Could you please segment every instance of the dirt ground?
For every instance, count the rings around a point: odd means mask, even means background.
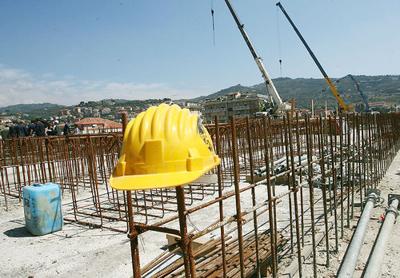
[[[131,272],[129,245],[126,235],[105,230],[91,229],[73,224],[64,225],[63,231],[39,237],[32,236],[24,227],[23,208],[16,205],[9,211],[0,213],[0,248],[1,252],[0,261],[0,277],[95,277],[128,277]]]
[[[31,235],[24,227],[23,207],[15,200],[9,211],[0,211],[0,249],[5,251],[4,255],[0,257],[0,277],[103,277],[131,277],[132,269],[129,242],[127,236],[123,233],[111,231],[107,229],[91,229],[85,226],[72,223],[66,223],[61,231],[40,237]],[[139,236],[139,246],[141,266],[145,265],[165,250],[167,240],[164,234],[149,231]],[[218,203],[207,208],[208,217],[204,217],[204,211],[194,212],[188,219],[188,230],[202,230],[218,219]],[[287,227],[289,218],[287,205],[289,197],[285,196],[277,206],[277,210],[281,220],[278,224],[280,229]],[[242,213],[252,207],[250,191],[248,190],[241,194]],[[224,201],[224,208],[227,215],[235,215],[235,199],[233,195]],[[256,190],[256,198],[258,203],[262,202],[267,194],[266,186],[260,185]],[[254,225],[250,222],[243,226],[244,234],[250,232]],[[287,191],[287,186],[276,186],[276,195]],[[219,229],[204,236],[208,240],[219,235]],[[264,224],[267,220],[266,214],[262,214],[258,220]],[[175,228],[179,227],[178,221],[174,221],[169,224]],[[235,223],[227,224],[228,230],[234,227]],[[267,226],[261,226],[259,231],[267,229]],[[231,236],[236,237],[236,232],[232,232]],[[212,199],[216,197],[210,195],[207,199]]]

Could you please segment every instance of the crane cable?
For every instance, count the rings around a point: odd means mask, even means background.
[[[211,0],[211,4],[210,2],[211,7],[211,11],[212,23],[213,39],[213,45],[215,48],[215,23],[214,12],[215,14],[214,9],[214,0]]]
[[[276,19],[277,25],[276,23],[277,28],[277,32],[278,52],[279,61],[280,71],[280,76],[282,79],[282,55],[281,38],[280,30],[279,19],[280,19],[279,17],[280,13],[279,12],[278,7],[276,7]]]

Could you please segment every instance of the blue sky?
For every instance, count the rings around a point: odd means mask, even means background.
[[[128,1],[94,0],[37,1],[1,0],[0,5],[0,106],[18,103],[49,102],[72,104],[83,100],[111,98],[143,99],[153,97],[192,97],[211,93],[223,88],[237,84],[253,85],[263,81],[246,47],[223,0],[132,0]],[[340,77],[349,73],[373,75],[380,74],[399,74],[400,54],[400,0],[379,1],[367,0],[317,0],[289,1],[281,1],[331,77]],[[274,0],[231,0],[235,7],[249,35],[272,77],[280,77],[279,58],[283,60],[282,75],[290,77],[321,77],[319,72],[282,14],[276,8]],[[216,45],[213,45],[210,9],[212,3],[215,11]]]

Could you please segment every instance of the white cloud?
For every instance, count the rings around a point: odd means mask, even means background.
[[[176,99],[205,94],[205,92],[191,89],[176,88],[160,83],[109,82],[94,80],[80,80],[71,76],[57,79],[54,74],[48,73],[37,76],[23,70],[10,68],[0,65],[0,107],[16,104],[40,103],[45,102],[70,105],[79,103],[80,101],[99,100],[108,98],[131,99],[142,99],[170,97]]]

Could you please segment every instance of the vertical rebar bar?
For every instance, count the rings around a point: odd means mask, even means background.
[[[224,225],[221,225],[220,230],[221,250],[222,254],[221,259],[222,259],[223,277],[225,278],[226,276],[227,271],[226,260],[225,239],[225,232]],[[218,117],[216,115],[214,119],[215,127],[215,138],[217,155],[221,156],[220,132],[219,127]],[[222,185],[222,172],[221,165],[217,166],[218,189],[218,197],[221,198],[223,193],[222,190],[223,190]],[[224,212],[223,201],[222,199],[218,202],[219,206],[219,221],[223,221],[224,217]]]
[[[235,196],[236,214],[237,230],[239,249],[240,271],[241,278],[245,277],[244,269],[245,270],[244,260],[243,245],[243,241],[242,218],[241,208],[240,193],[240,186],[239,165],[238,158],[237,141],[236,126],[236,122],[234,116],[231,119],[232,150],[234,169],[233,168],[234,178],[234,186]]]
[[[287,114],[288,131],[289,131],[288,137],[289,139],[290,163],[291,173],[291,183],[292,185],[291,190],[295,193],[293,194],[294,200],[295,225],[296,233],[296,241],[297,249],[298,265],[299,277],[302,277],[302,261],[301,252],[300,231],[299,218],[298,205],[297,194],[298,190],[296,178],[296,174],[294,158],[293,138],[292,131],[291,116],[289,111]]]

